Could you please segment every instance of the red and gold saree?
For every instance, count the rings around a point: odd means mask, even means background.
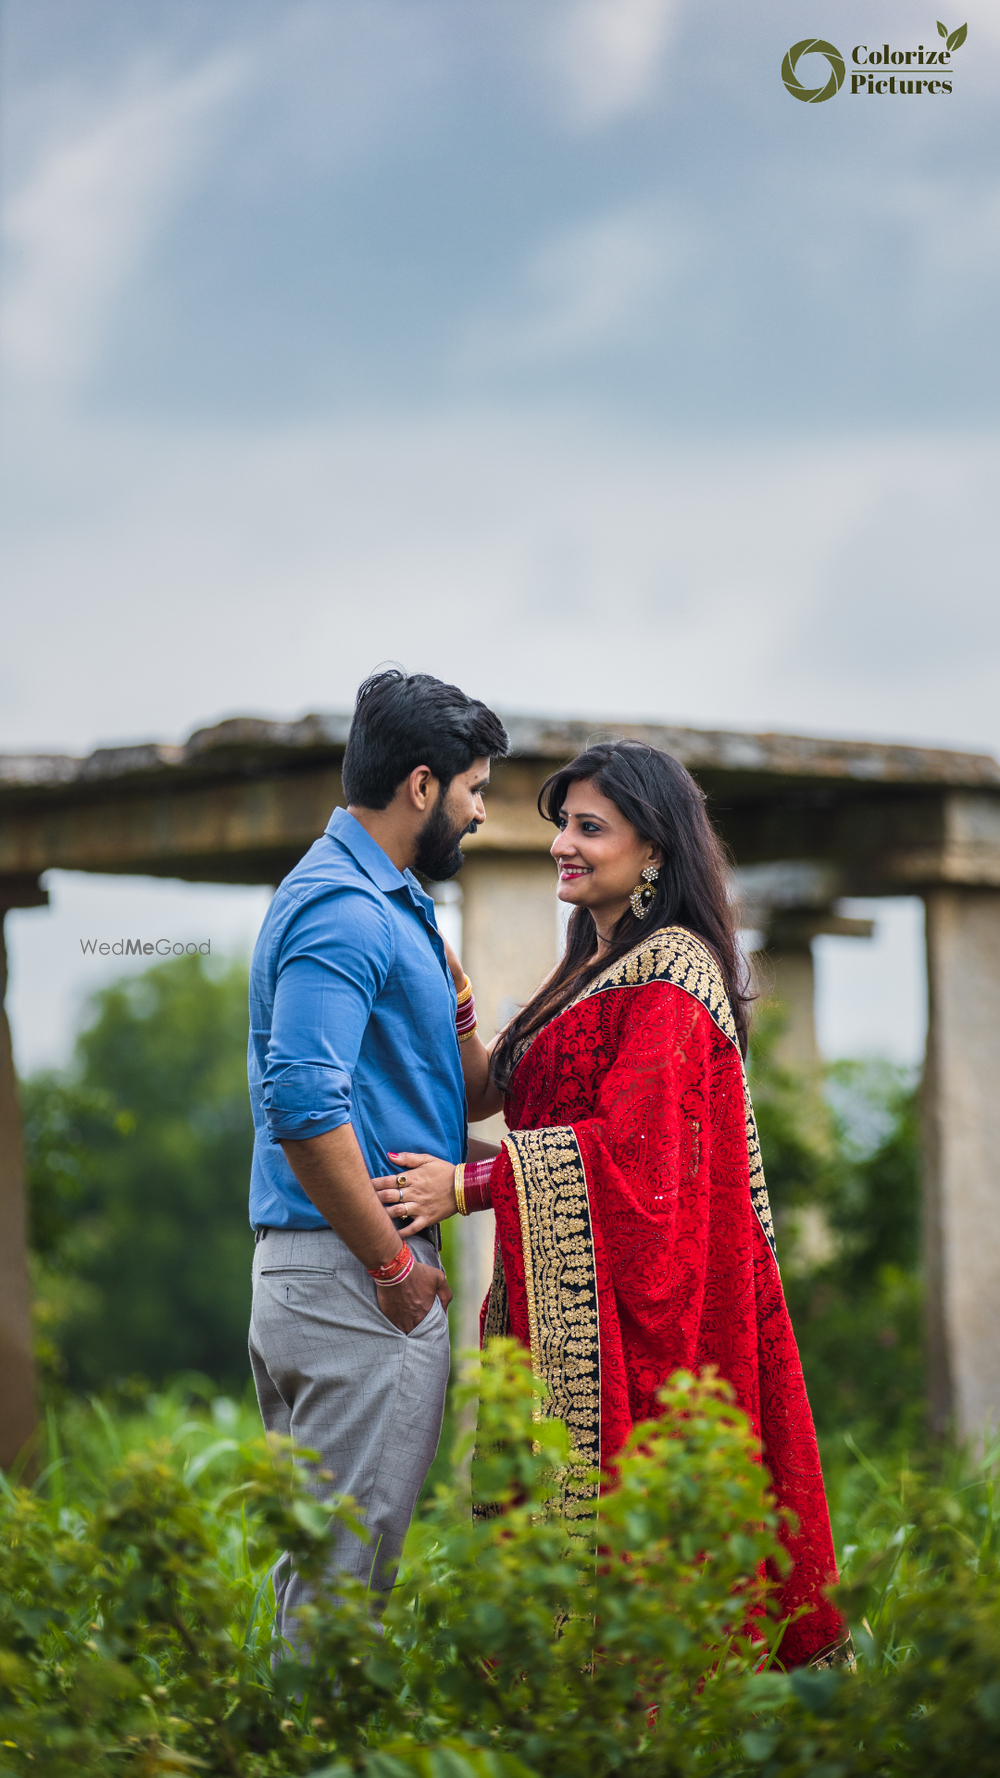
[[[483,1319],[484,1341],[507,1332],[531,1348],[534,1370],[548,1384],[547,1412],[564,1419],[586,1464],[607,1469],[635,1424],[658,1413],[657,1393],[673,1371],[714,1366],[731,1383],[758,1436],[779,1505],[793,1509],[799,1530],[784,1537],[794,1564],[778,1595],[782,1615],[810,1607],[785,1633],[780,1658],[787,1667],[814,1661],[843,1638],[842,1619],[823,1594],[836,1575],[829,1519],[811,1413],[779,1275],[755,1123],[724,979],[710,951],[684,927],[662,929],[596,978],[573,1003],[528,1042],[517,1063],[504,1109],[509,1131],[489,1178],[497,1229],[496,1268]],[[590,1515],[596,1502],[581,1485],[566,1512]]]

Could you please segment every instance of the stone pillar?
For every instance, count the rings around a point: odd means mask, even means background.
[[[26,1209],[21,1123],[9,1025],[3,1003],[7,979],[7,957],[2,925],[6,907],[0,898],[0,1467],[8,1469],[31,1444],[36,1428],[34,1364],[33,1360],[27,1244]]]
[[[775,1058],[781,1067],[795,1072],[813,1075],[818,1074],[822,1065],[816,1037],[815,1014],[815,975],[811,945],[807,939],[801,946],[794,948],[769,947],[767,954],[768,973],[767,996],[779,1003],[785,1021],[775,1043]]]
[[[775,1045],[775,1058],[783,1068],[814,1078],[818,1084],[823,1065],[817,1041],[815,1018],[815,974],[812,941],[823,933],[854,938],[872,938],[873,921],[839,915],[832,909],[788,908],[773,912],[767,922],[766,956],[762,992],[781,1005],[785,1023]]]
[[[475,989],[478,1021],[485,1042],[530,997],[558,958],[558,934],[555,867],[547,853],[505,854],[489,852],[485,848],[468,855],[459,880],[463,891],[462,926],[462,961]],[[457,1314],[452,1310],[456,1347],[460,1350],[478,1345],[478,1314],[493,1271],[494,1219],[491,1211],[458,1221],[459,1269]],[[470,1129],[472,1134],[488,1141],[499,1142],[505,1127],[499,1115]]]
[[[463,893],[463,963],[474,985],[481,1032],[487,1040],[508,1020],[515,1006],[527,1000],[556,962],[557,930],[556,869],[547,852],[528,854],[492,853],[484,849],[469,855],[459,879]]]
[[[934,1428],[979,1442],[985,1429],[995,1430],[1000,1419],[1000,1142],[997,1135],[1000,1065],[1000,889],[941,888],[926,892],[929,993],[929,1024],[925,1089],[925,1165],[924,1218],[930,1406]]]

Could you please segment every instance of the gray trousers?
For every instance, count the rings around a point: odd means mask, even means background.
[[[374,1281],[332,1228],[310,1230],[270,1229],[255,1246],[249,1351],[264,1428],[320,1453],[320,1466],[334,1473],[335,1483],[316,1481],[314,1492],[323,1497],[335,1490],[353,1497],[371,1540],[366,1544],[344,1529],[335,1547],[336,1571],[352,1573],[380,1594],[390,1589],[417,1498],[438,1446],[450,1363],[447,1316],[438,1297],[428,1315],[408,1336],[400,1332],[379,1310]],[[305,1597],[302,1585],[286,1558],[274,1570],[278,1633],[295,1644],[294,1613]],[[441,1266],[431,1242],[419,1235],[410,1241],[417,1261]]]

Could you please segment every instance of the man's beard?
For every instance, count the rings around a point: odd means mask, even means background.
[[[415,870],[428,879],[441,882],[451,879],[462,867],[464,859],[459,840],[469,831],[475,831],[476,824],[456,829],[447,811],[446,798],[441,794],[426,820],[418,835]]]

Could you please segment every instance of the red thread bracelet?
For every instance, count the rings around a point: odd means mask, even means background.
[[[416,1262],[411,1249],[404,1243],[395,1259],[373,1270],[369,1268],[369,1274],[379,1286],[385,1286],[399,1284],[408,1276]]]

